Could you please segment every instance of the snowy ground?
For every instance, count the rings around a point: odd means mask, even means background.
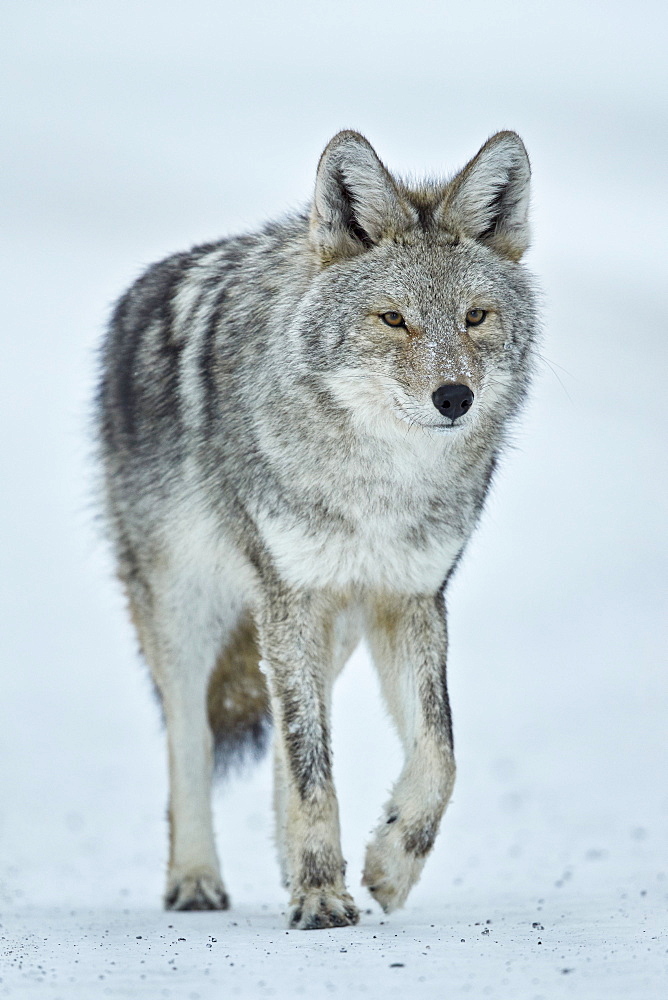
[[[2,437],[0,651],[0,998],[149,998],[389,996],[609,1000],[663,998],[668,992],[668,739],[668,677],[665,667],[665,393],[666,125],[665,6],[658,3],[426,3],[189,3],[71,2],[6,3],[0,14],[0,75],[3,105],[3,311],[0,395]],[[405,910],[384,918],[358,885],[364,842],[401,763],[367,657],[359,650],[342,677],[335,703],[335,762],[351,888],[367,911],[357,929],[287,933],[272,844],[269,763],[217,791],[219,844],[234,909],[224,914],[164,914],[159,908],[166,852],[166,776],[160,724],[103,547],[95,534],[86,411],[93,381],[93,352],[112,300],[145,264],[173,250],[256,223],[307,198],[320,149],[336,130],[350,125],[365,132],[391,167],[408,172],[454,170],[497,128],[516,127],[527,143],[534,167],[536,244],[529,261],[545,288],[546,364],[482,524],[452,588],[450,681],[459,769],[457,788],[434,853]]]

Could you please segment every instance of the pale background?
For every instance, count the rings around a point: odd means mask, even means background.
[[[409,2],[50,2],[5,0],[0,10],[2,285],[0,711],[0,997],[53,997],[374,996],[540,998],[663,998],[668,968],[665,920],[668,891],[668,683],[665,665],[665,593],[666,77],[664,2]],[[527,259],[544,292],[544,360],[533,396],[450,596],[450,678],[460,776],[438,845],[406,909],[385,920],[358,884],[365,839],[399,768],[399,753],[364,653],[355,656],[339,685],[335,709],[335,756],[350,884],[359,901],[373,910],[356,929],[286,936],[272,843],[269,763],[216,794],[217,821],[224,870],[235,908],[230,914],[165,915],[159,909],[166,852],[166,772],[160,723],[95,518],[89,420],[96,348],[113,301],[145,265],[173,251],[255,225],[309,199],[320,149],[343,126],[364,132],[390,167],[400,172],[446,173],[459,167],[499,128],[515,128],[525,139],[533,163],[535,244]]]

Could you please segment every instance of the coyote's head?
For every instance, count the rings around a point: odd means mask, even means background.
[[[519,261],[528,245],[529,161],[522,141],[514,132],[500,132],[491,138],[461,172],[447,182],[425,182],[412,187],[391,176],[363,135],[348,130],[337,134],[324,150],[318,169],[309,235],[316,273],[296,318],[301,335],[307,338],[311,371],[319,371],[337,401],[368,427],[373,423],[385,433],[415,427],[416,433],[451,434],[475,428],[481,420],[502,424],[512,415],[525,390],[529,347],[535,325],[530,279]]]

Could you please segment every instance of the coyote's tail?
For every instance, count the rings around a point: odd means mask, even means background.
[[[249,615],[239,623],[218,658],[210,680],[208,692],[208,719],[214,737],[216,768],[225,773],[231,765],[244,763],[248,758],[258,759],[267,748],[271,727],[271,717],[267,684],[259,665],[260,660],[256,627]]]

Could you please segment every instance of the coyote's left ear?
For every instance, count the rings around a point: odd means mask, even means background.
[[[493,136],[451,183],[441,210],[442,224],[487,245],[502,255],[518,261],[529,245],[530,239],[528,220],[530,177],[530,164],[523,142],[515,132],[505,131]]]
[[[401,201],[395,182],[367,140],[359,132],[343,131],[335,135],[325,149],[319,162],[310,225],[311,240],[324,263],[356,255],[373,246],[383,237],[396,235],[410,225],[413,217],[410,208]]]

